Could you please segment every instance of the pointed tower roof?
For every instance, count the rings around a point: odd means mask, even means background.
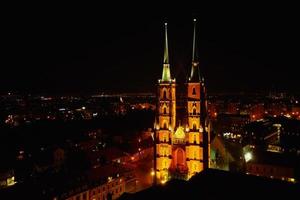
[[[191,73],[189,78],[189,82],[200,82],[201,80],[199,67],[199,63],[197,55],[197,48],[196,43],[197,45],[196,36],[196,19],[194,19],[194,24],[193,39],[193,43],[192,58],[192,62]]]
[[[168,47],[168,42],[167,27],[167,23],[165,23],[165,36],[164,51],[164,64],[169,64],[169,60]]]
[[[171,82],[170,67],[169,61],[168,44],[167,26],[167,23],[165,23],[165,36],[164,53],[163,68],[162,77],[162,81],[165,82]]]

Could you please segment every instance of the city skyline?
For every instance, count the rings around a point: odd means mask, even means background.
[[[129,14],[124,11],[116,14],[88,13],[82,12],[82,16],[76,16],[70,12],[48,15],[49,13],[38,13],[34,12],[21,18],[22,12],[11,19],[13,25],[5,24],[8,39],[4,46],[5,52],[3,62],[8,61],[1,73],[1,92],[11,91],[46,92],[80,92],[84,91],[153,92],[153,84],[160,75],[163,51],[163,24],[167,21],[169,25],[170,61],[172,77],[176,77],[178,82],[184,82],[188,74],[191,61],[192,20],[196,17],[199,22],[199,39],[198,44],[201,72],[205,75],[207,84],[210,92],[237,92],[278,90],[294,93],[299,91],[295,66],[300,62],[296,60],[297,51],[293,49],[297,44],[296,31],[293,25],[293,12],[283,12],[279,16],[275,11],[255,10],[255,14],[248,10],[228,11],[217,10],[210,12],[203,8],[196,11],[179,13],[175,12],[164,13],[134,12]]]
[[[0,80],[0,158],[0,197],[35,199],[143,199],[167,198],[179,199],[226,197],[241,199],[240,193],[254,198],[264,193],[270,198],[298,192],[300,177],[300,98],[297,68],[297,33],[292,12],[281,7],[280,12],[271,6],[252,9],[251,5],[238,9],[198,7],[192,4],[192,11],[167,9],[161,11],[154,9],[149,12],[144,9],[109,9],[103,6],[101,10],[95,6],[96,10],[75,9],[69,4],[67,9],[36,8],[32,9],[25,7],[5,15],[3,30],[4,50]]]

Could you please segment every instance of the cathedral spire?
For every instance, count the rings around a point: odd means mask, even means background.
[[[164,52],[163,69],[162,77],[162,81],[165,82],[170,82],[171,80],[170,69],[169,58],[168,49],[168,45],[167,28],[167,23],[165,23],[165,37]]]
[[[192,20],[194,21],[194,25],[193,38],[193,47],[192,58],[192,62],[195,62],[197,58],[196,57],[195,53],[196,45],[196,19]]]
[[[191,73],[189,79],[190,82],[200,82],[201,80],[200,76],[199,63],[197,56],[197,48],[196,43],[197,45],[196,36],[196,19],[194,19],[194,26],[193,37],[193,41],[192,58],[192,64]]]
[[[168,42],[167,27],[167,23],[165,23],[165,37],[164,52],[164,64],[169,64],[169,60],[168,47]]]

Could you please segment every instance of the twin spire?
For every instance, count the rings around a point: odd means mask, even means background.
[[[196,19],[194,19],[194,26],[193,39],[193,43],[192,60],[192,64],[191,73],[189,78],[189,82],[200,82],[201,80],[199,67],[199,63],[197,55],[197,48],[196,43],[197,45],[196,36]]]
[[[196,53],[196,19],[192,20],[194,21],[194,25],[193,38],[193,43],[192,58],[192,62],[197,62]]]
[[[164,55],[163,70],[162,77],[162,81],[165,82],[171,82],[170,68],[169,59],[168,48],[168,44],[167,27],[167,23],[165,23],[165,38]]]
[[[164,52],[164,64],[169,64],[169,60],[168,47],[168,42],[167,27],[167,23],[165,23],[165,37]]]
[[[196,41],[196,19],[194,19],[194,24],[193,41],[192,60],[192,64],[191,73],[189,78],[189,82],[200,82],[201,80],[200,75],[199,64],[196,52],[197,52]],[[171,82],[170,67],[169,60],[168,43],[167,24],[166,22],[165,24],[165,34],[164,53],[163,67],[162,80],[164,82]]]

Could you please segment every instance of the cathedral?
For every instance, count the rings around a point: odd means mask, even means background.
[[[207,112],[207,107],[206,90],[204,82],[204,78],[200,75],[199,62],[197,56],[196,40],[197,32],[196,19],[194,19],[193,42],[192,57],[189,76],[184,84],[184,90],[180,96],[176,94],[177,83],[175,78],[171,76],[171,67],[169,61],[167,23],[165,23],[165,31],[164,52],[162,76],[158,81],[157,86],[157,112],[154,125],[155,133],[154,163],[155,173],[155,183],[164,183],[171,179],[180,179],[187,180],[197,173],[209,167],[209,153],[210,127]]]

